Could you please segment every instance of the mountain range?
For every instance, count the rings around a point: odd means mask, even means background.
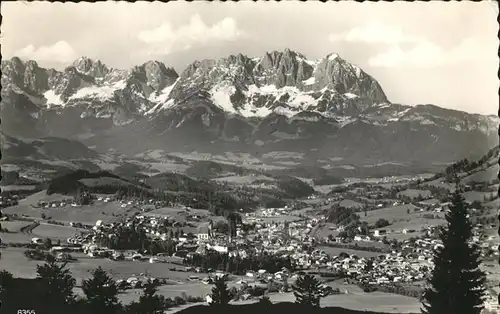
[[[253,58],[240,54],[217,60],[205,60],[192,62],[181,73],[159,61],[150,61],[127,70],[111,68],[100,61],[84,57],[78,59],[61,71],[43,68],[34,61],[23,61],[16,57],[1,62],[2,78],[1,104],[2,132],[7,135],[24,138],[61,137],[79,141],[99,152],[115,151],[130,156],[147,151],[182,152],[192,151],[217,153],[231,151],[246,152],[256,156],[275,151],[299,152],[312,162],[322,158],[339,158],[357,164],[370,164],[384,162],[409,162],[430,163],[451,162],[464,157],[479,157],[497,143],[499,118],[447,109],[429,104],[405,105],[391,102],[376,79],[337,54],[330,54],[318,60],[310,60],[302,54],[289,49],[266,53],[261,57]]]

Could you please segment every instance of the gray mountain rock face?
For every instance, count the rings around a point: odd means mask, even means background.
[[[109,70],[107,66],[103,64],[100,60],[93,60],[87,57],[81,57],[74,62],[73,65],[80,73],[96,78],[103,78],[108,74]]]
[[[314,67],[307,63],[304,56],[288,49],[283,52],[274,51],[270,53],[266,53],[259,63],[257,63],[253,71],[253,75],[255,76],[257,82],[262,85],[274,85],[279,88],[286,86],[301,86],[303,81],[311,77]]]
[[[63,101],[68,101],[69,97],[77,92],[77,90],[94,85],[95,81],[93,77],[80,72],[74,66],[70,66],[64,69],[62,75],[54,75],[52,84],[53,83],[55,94],[60,95]]]
[[[150,86],[156,91],[160,91],[166,87],[172,85],[178,77],[177,72],[172,68],[167,68],[163,63],[156,61],[150,61],[140,66],[132,68],[132,74],[139,80],[145,82]]]
[[[410,158],[412,153],[423,158],[440,158],[444,147],[451,150],[450,157],[466,153],[452,145],[463,147],[469,140],[479,153],[496,134],[499,117],[476,115],[429,105],[408,106],[391,103],[376,80],[357,66],[333,53],[317,60],[309,60],[301,53],[286,49],[266,53],[256,59],[238,54],[215,60],[208,59],[193,62],[180,73],[158,61],[150,61],[127,70],[109,68],[100,61],[85,57],[79,58],[62,71],[42,68],[34,61],[22,61],[17,57],[2,61],[2,100],[1,111],[3,131],[9,134],[21,134],[32,137],[45,135],[71,137],[94,136],[92,143],[108,148],[133,136],[136,146],[145,148],[186,149],[210,148],[255,150],[278,149],[296,151],[315,151],[319,154],[352,156],[358,158],[369,155],[375,159]]]

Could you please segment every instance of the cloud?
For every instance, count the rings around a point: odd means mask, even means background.
[[[170,23],[164,23],[156,28],[142,31],[138,33],[138,39],[143,42],[151,45],[153,49],[150,53],[163,54],[167,54],[174,51],[184,50],[188,49],[197,44],[203,44],[211,42],[231,41],[245,36],[245,33],[239,29],[235,20],[227,17],[223,19],[211,26],[206,25],[198,14],[191,16],[189,23],[174,29]]]
[[[497,44],[492,41],[479,40],[475,38],[466,38],[458,45],[447,51],[443,49],[439,46],[429,41],[423,40],[419,42],[412,48],[405,51],[399,44],[395,44],[386,52],[380,53],[369,59],[370,66],[377,67],[393,67],[397,66],[410,67],[430,67],[448,65],[454,65],[466,62],[474,62],[481,61],[488,58],[495,57],[496,46]]]
[[[37,61],[54,63],[68,63],[74,61],[77,57],[77,55],[73,48],[65,41],[59,41],[52,45],[41,46],[37,48],[31,44],[15,52],[15,55],[20,57],[24,59],[36,60]]]
[[[399,27],[394,25],[384,24],[377,20],[372,20],[366,24],[353,28],[346,32],[329,35],[329,40],[333,42],[338,41],[356,42],[375,43],[402,43],[415,42],[419,40],[416,36],[406,33]]]

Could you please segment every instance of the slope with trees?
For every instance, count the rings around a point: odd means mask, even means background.
[[[429,286],[424,293],[423,312],[427,314],[456,313],[465,314],[480,314],[483,308],[483,298],[485,291],[485,274],[480,268],[480,252],[478,246],[470,243],[472,236],[472,224],[467,217],[467,205],[458,188],[457,188],[452,198],[452,204],[446,215],[447,225],[441,232],[440,236],[443,246],[437,249],[434,256],[434,262],[435,266],[429,281]]]

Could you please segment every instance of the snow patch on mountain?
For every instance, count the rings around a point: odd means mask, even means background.
[[[265,117],[274,112],[266,107],[255,107],[248,103],[247,103],[243,105],[243,106],[239,111],[241,115],[247,118],[250,117]]]
[[[346,93],[343,95],[350,99],[357,98],[360,96],[350,93]]]
[[[411,108],[404,109],[403,111],[397,112],[393,115],[393,117],[388,119],[387,121],[399,121],[413,108],[409,107]]]
[[[362,71],[361,68],[353,64],[350,65],[355,69],[356,76],[359,78],[361,74]]]
[[[220,85],[216,86],[210,90],[211,98],[214,104],[226,112],[233,113],[238,113],[231,101],[230,96],[234,94],[236,90],[234,86],[230,85]]]
[[[316,78],[315,77],[311,77],[308,79],[303,81],[303,84],[306,85],[311,85],[315,84],[316,80]]]
[[[288,104],[289,105],[295,108],[303,110],[306,110],[311,107],[316,107],[318,103],[312,96],[305,94],[298,94],[297,96],[296,94]]]
[[[106,100],[111,99],[115,96],[115,91],[123,89],[127,86],[125,81],[120,81],[113,84],[106,84],[102,86],[94,86],[86,87],[79,89],[76,93],[69,97],[69,101],[70,100],[85,98],[96,98],[100,100]]]
[[[286,108],[282,106],[278,106],[278,107],[274,109],[274,113],[285,116],[288,118],[290,118],[297,114],[298,112],[295,110],[291,110],[290,108]]]
[[[179,78],[171,85],[166,87],[162,90],[158,92],[155,92],[151,93],[148,99],[150,101],[153,103],[157,103],[160,104],[165,102],[169,99],[171,91],[175,86],[179,80]]]
[[[299,62],[303,62],[308,64],[314,67],[320,62],[317,60],[309,60],[302,56],[303,55],[297,54],[296,59]]]
[[[335,53],[333,54],[328,55],[328,61],[333,61],[339,57],[339,55]]]
[[[55,105],[64,107],[65,105],[65,104],[62,100],[59,95],[55,94],[54,90],[47,90],[43,95],[46,100],[46,104],[50,107],[51,105]]]
[[[335,116],[335,118],[339,123],[339,125],[341,128],[358,120],[357,118],[348,116]]]
[[[428,119],[427,119],[423,118],[425,119],[420,120],[420,124],[425,125],[434,125],[437,124],[432,121]]]

